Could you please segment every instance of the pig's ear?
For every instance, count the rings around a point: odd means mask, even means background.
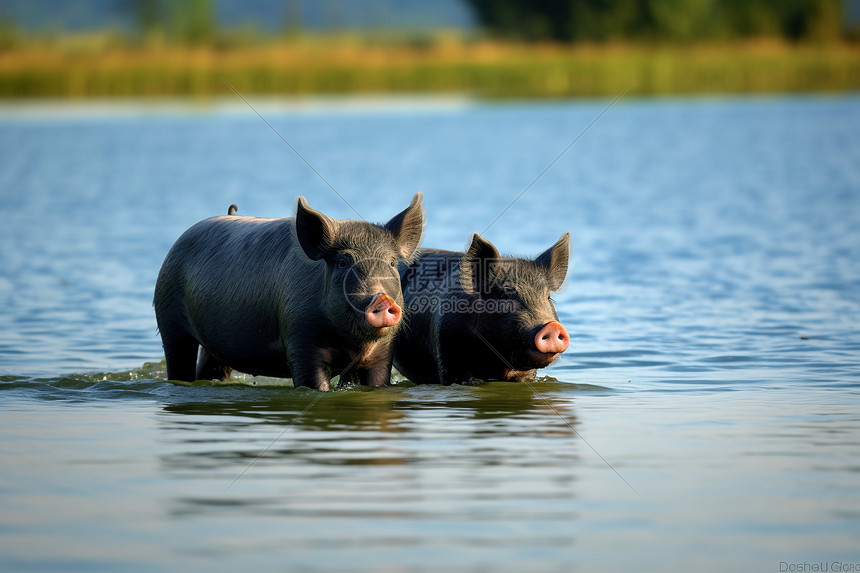
[[[420,192],[415,194],[409,206],[403,211],[395,216],[384,226],[394,237],[400,257],[407,260],[413,256],[421,242],[424,226],[424,219],[423,196]]]
[[[549,287],[551,291],[556,291],[561,287],[567,273],[570,247],[570,235],[567,231],[553,246],[537,257],[535,263],[544,269],[549,283]]]
[[[309,207],[305,198],[300,196],[298,200],[296,219],[296,232],[301,248],[310,259],[319,260],[332,250],[335,233],[335,222],[321,213]]]
[[[460,281],[465,292],[472,294],[487,292],[492,281],[495,264],[500,257],[499,253],[495,246],[475,232],[472,238],[471,245],[460,261]]]

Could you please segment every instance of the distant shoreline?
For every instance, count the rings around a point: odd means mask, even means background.
[[[629,95],[755,94],[841,92],[860,91],[860,47],[853,44],[799,45],[770,40],[729,44],[679,45],[535,45],[494,42],[436,42],[418,47],[412,44],[377,46],[341,38],[320,38],[232,48],[165,46],[117,46],[98,37],[74,42],[24,46],[0,52],[0,100],[36,98],[73,99],[106,98],[214,97],[232,94],[227,82],[244,95],[298,97],[432,95],[481,99],[573,98],[615,96],[629,86]]]
[[[43,118],[60,117],[64,118],[111,117],[132,117],[144,115],[232,114],[239,115],[254,115],[255,111],[263,114],[352,112],[371,113],[378,112],[391,113],[399,110],[412,113],[416,111],[429,113],[467,108],[480,102],[470,97],[444,94],[349,94],[330,96],[308,95],[304,96],[248,95],[248,103],[231,93],[208,96],[172,96],[140,97],[36,98],[0,99],[0,118]]]
[[[145,98],[133,97],[95,98],[40,98],[0,99],[0,120],[7,121],[69,120],[111,118],[121,119],[154,116],[232,115],[254,117],[259,113],[267,118],[285,114],[294,115],[335,114],[414,113],[428,114],[454,112],[477,106],[522,104],[549,105],[566,105],[574,102],[581,105],[605,106],[610,96],[596,97],[541,99],[529,98],[507,99],[479,99],[462,96],[424,94],[412,95],[394,94],[318,96],[275,96],[250,94],[247,98],[249,105],[234,95],[220,95],[208,97],[172,96]],[[840,92],[768,93],[744,94],[686,94],[661,96],[647,95],[626,96],[616,106],[646,101],[655,98],[674,102],[691,103],[740,99],[765,101],[792,98],[860,98],[860,90]]]

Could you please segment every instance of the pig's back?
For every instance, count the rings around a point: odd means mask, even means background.
[[[449,292],[459,284],[459,262],[464,253],[433,249],[421,249],[416,259],[409,266],[401,265],[399,269],[404,298],[407,302],[407,291],[411,297],[419,296],[438,296]]]
[[[233,363],[241,363],[244,354],[259,356],[259,352],[284,355],[280,340],[284,317],[301,295],[311,288],[323,262],[309,260],[299,246],[295,233],[294,219],[262,219],[247,217],[224,216],[204,220],[188,229],[176,242],[165,259],[156,287],[155,304],[167,314],[183,318],[194,336],[212,353],[227,359],[229,353]]]

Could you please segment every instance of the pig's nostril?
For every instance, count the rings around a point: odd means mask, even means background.
[[[401,315],[401,309],[388,295],[379,294],[371,303],[366,310],[365,314],[366,318],[371,325],[378,328],[395,325],[399,322]]]
[[[536,335],[535,340],[535,344],[537,351],[547,354],[556,354],[564,352],[569,347],[569,336],[563,326],[556,321],[551,321],[545,325]]]

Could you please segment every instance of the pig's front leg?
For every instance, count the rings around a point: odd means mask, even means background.
[[[392,364],[391,360],[381,361],[369,368],[356,371],[356,376],[360,384],[375,388],[389,385],[391,376]]]
[[[332,350],[313,336],[307,335],[301,338],[295,337],[291,340],[283,340],[283,345],[286,350],[287,358],[292,376],[294,387],[304,386],[323,391],[329,391],[332,374]],[[311,329],[306,329],[302,331],[307,333]]]
[[[322,391],[329,391],[331,375],[329,370],[321,367],[309,370],[298,368],[293,369],[293,383],[296,388],[302,386],[310,387]]]
[[[329,366],[323,361],[319,357],[311,355],[298,358],[291,361],[291,367],[294,387],[306,386],[322,391],[330,391],[331,370]]]
[[[440,337],[437,341],[434,351],[436,364],[438,373],[438,382],[443,385],[467,382],[471,377],[469,373],[465,372],[456,359],[456,349],[447,347],[452,346],[446,342],[446,337]]]

